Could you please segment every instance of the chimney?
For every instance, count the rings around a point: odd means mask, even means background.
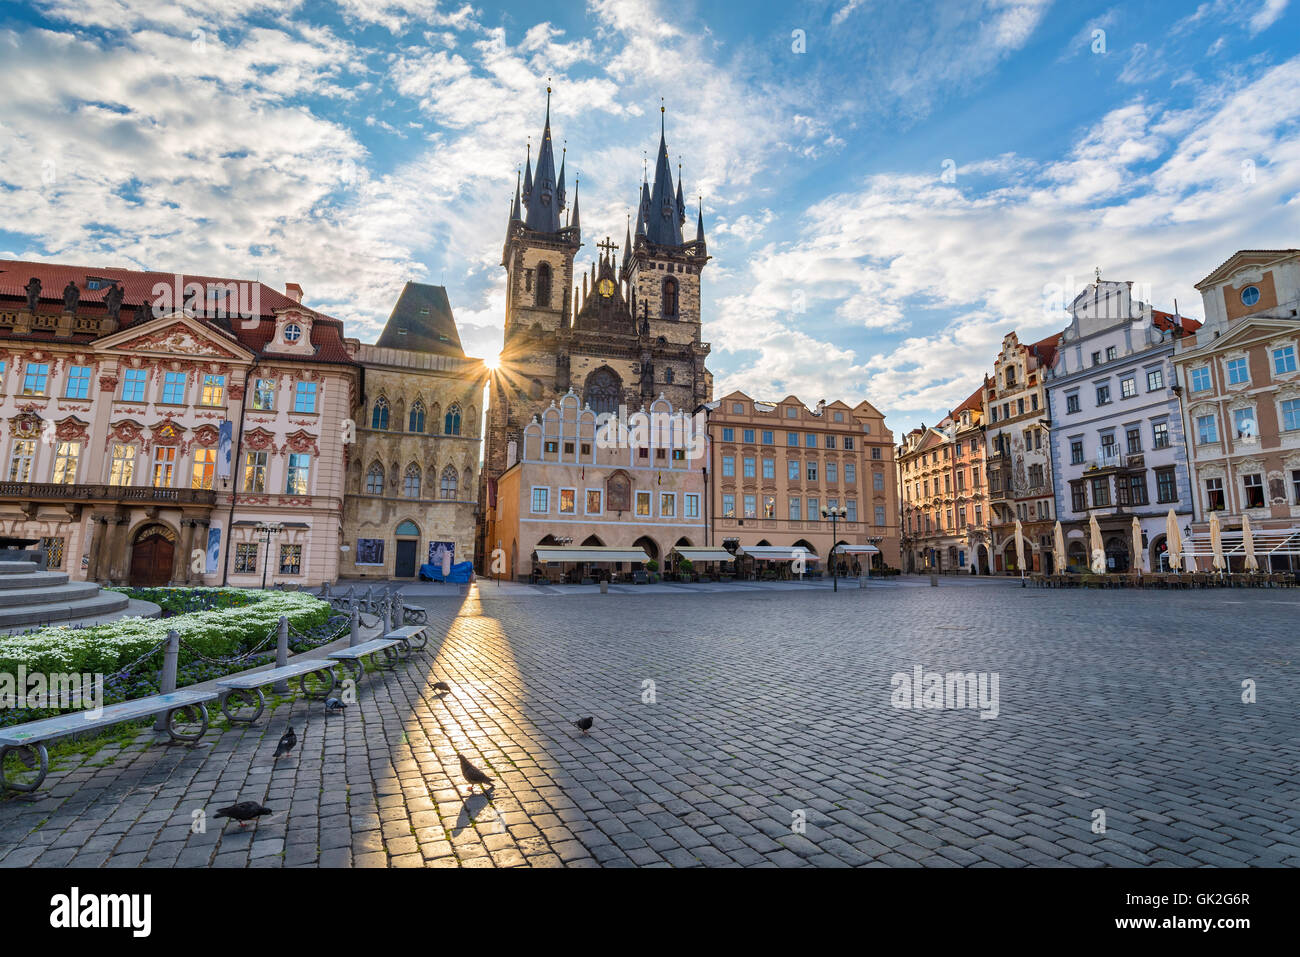
[[[298,283],[286,283],[286,295],[296,303],[301,304],[303,297],[303,289]]]

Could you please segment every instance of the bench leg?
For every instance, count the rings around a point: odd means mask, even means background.
[[[241,689],[233,689],[221,697],[220,702],[221,709],[227,720],[233,723],[253,723],[263,714],[265,707],[265,696],[259,687],[251,692]],[[246,708],[255,709],[250,716],[237,712]],[[236,702],[232,711],[231,705],[232,699]]]
[[[6,746],[0,749],[0,791],[7,790],[26,793],[37,790],[48,775],[49,763],[48,751],[43,743],[34,745]],[[5,761],[11,753],[18,754],[29,771],[35,771],[36,775],[35,780],[10,780],[5,773]]]
[[[194,743],[201,739],[208,729],[209,717],[205,704],[200,703],[193,705],[188,705],[168,711],[166,717],[167,731],[172,740],[183,743]]]
[[[304,697],[321,700],[327,697],[337,684],[332,667],[325,667],[318,671],[298,676],[299,687]],[[308,689],[306,681],[309,676],[313,676],[326,685],[323,690],[314,692]]]
[[[364,664],[358,659],[344,659],[339,662],[344,668],[348,675],[347,680],[351,680],[356,687],[360,686],[361,681],[364,676]]]

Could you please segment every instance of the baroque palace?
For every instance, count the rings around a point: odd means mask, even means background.
[[[104,584],[308,585],[366,575],[409,578],[442,551],[471,561],[484,373],[482,361],[463,356],[445,290],[408,283],[375,346],[344,337],[343,322],[305,306],[301,287],[291,283],[283,294],[259,282],[101,267],[0,260],[0,468],[0,544],[44,547],[49,567]]]

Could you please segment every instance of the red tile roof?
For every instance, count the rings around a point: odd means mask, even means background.
[[[1176,326],[1173,314],[1153,309],[1153,325],[1158,329],[1168,331]],[[1201,327],[1202,322],[1186,317],[1181,317],[1181,325],[1185,332],[1193,332]]]
[[[122,330],[136,324],[136,311],[141,304],[155,302],[154,288],[160,283],[172,288],[194,282],[203,286],[238,283],[257,286],[257,302],[260,321],[255,324],[209,316],[199,316],[224,333],[232,335],[249,350],[258,355],[274,335],[276,310],[296,309],[312,317],[314,356],[293,358],[309,362],[357,364],[349,355],[343,341],[344,327],[341,321],[297,303],[293,298],[262,283],[220,277],[170,273],[99,266],[93,267],[41,262],[0,260],[0,300],[27,301],[25,287],[32,278],[38,278],[42,285],[39,303],[62,304],[64,289],[70,280],[80,289],[78,313],[91,314],[105,310],[104,298],[111,285],[107,282],[98,289],[88,289],[88,281],[95,278],[116,282],[121,285],[124,297],[119,316]],[[97,337],[91,335],[57,336],[38,330],[29,337],[41,341],[88,342]],[[232,302],[230,312],[237,307]]]

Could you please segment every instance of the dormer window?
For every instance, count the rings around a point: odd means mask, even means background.
[[[286,342],[292,343],[298,341],[302,335],[302,330],[300,326],[295,323],[291,323],[285,326],[283,335]]]

